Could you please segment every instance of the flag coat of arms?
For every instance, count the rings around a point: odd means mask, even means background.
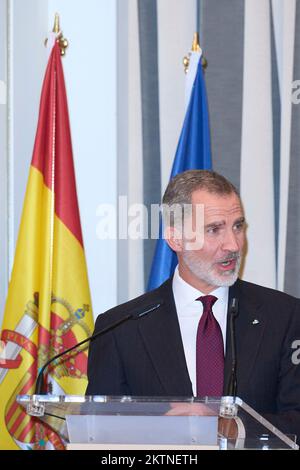
[[[64,443],[60,436],[49,427],[27,414],[16,402],[16,395],[33,394],[38,371],[48,359],[92,334],[93,325],[90,295],[77,198],[66,93],[59,46],[56,41],[50,55],[42,89],[37,130],[15,255],[14,264],[8,291],[1,334],[0,385],[0,449],[64,449]],[[47,393],[84,395],[87,383],[87,349],[75,355],[66,357],[50,367],[45,378],[44,388]]]

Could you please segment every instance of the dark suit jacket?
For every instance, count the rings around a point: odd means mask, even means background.
[[[96,321],[95,332],[133,311],[143,311],[147,306],[163,302],[160,308],[137,320],[130,320],[92,342],[90,346],[88,365],[88,383],[87,395],[175,396],[180,397],[193,396],[192,387],[187,368],[177,314],[172,289],[172,278],[158,288],[122,305],[118,306],[99,316]],[[237,358],[237,395],[258,412],[265,415],[276,426],[284,432],[300,434],[300,365],[292,364],[292,342],[300,338],[300,304],[299,300],[280,292],[239,280],[229,289],[229,300],[234,297],[239,298],[239,313],[235,321]],[[231,367],[231,351],[228,327],[227,329],[224,381],[224,396],[227,393]]]

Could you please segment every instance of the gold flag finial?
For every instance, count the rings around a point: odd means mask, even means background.
[[[60,32],[59,18],[59,14],[57,13],[55,13],[55,17],[54,22],[53,32],[57,34]]]
[[[194,52],[202,52],[199,41],[199,33],[197,32],[195,32],[193,37],[193,41],[191,51]],[[188,55],[183,58],[184,72],[187,73],[188,71],[190,61],[190,57],[191,53],[188,54]],[[207,66],[207,62],[206,58],[205,58],[202,53],[201,61],[203,69],[205,70]]]
[[[60,52],[61,56],[65,56],[65,51],[69,44],[67,39],[63,37],[63,33],[60,29],[59,13],[55,13],[54,25],[53,28],[52,32],[55,33],[56,37],[56,41],[58,42],[60,48]],[[45,40],[45,41],[45,47],[47,44],[48,39]]]
[[[194,52],[199,52],[201,51],[199,41],[199,34],[200,33],[196,32],[195,31],[193,39],[192,48],[191,50]]]

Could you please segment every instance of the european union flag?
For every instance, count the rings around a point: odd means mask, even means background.
[[[184,171],[194,169],[212,169],[208,111],[207,98],[203,73],[201,59],[201,55],[199,55],[199,59],[196,76],[194,82],[177,149],[171,173],[171,178]],[[177,264],[177,256],[162,237],[162,220],[160,220],[160,229],[153,260],[147,290],[151,290],[159,286],[172,275]]]

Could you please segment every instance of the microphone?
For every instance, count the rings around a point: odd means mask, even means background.
[[[231,370],[231,374],[227,394],[229,396],[236,396],[237,385],[236,368],[237,364],[236,353],[236,348],[235,325],[235,319],[238,314],[238,298],[232,298],[229,309],[229,321],[231,350],[232,355]]]
[[[163,301],[160,301],[153,304],[148,305],[144,310],[140,311],[140,309],[135,309],[125,316],[90,336],[80,342],[65,350],[57,354],[51,358],[44,364],[39,372],[36,383],[35,391],[34,395],[43,395],[43,384],[44,372],[47,367],[53,362],[58,359],[62,356],[74,350],[82,345],[87,342],[93,340],[102,335],[114,329],[123,323],[127,322],[129,320],[137,320],[154,311],[158,309],[163,303]]]

